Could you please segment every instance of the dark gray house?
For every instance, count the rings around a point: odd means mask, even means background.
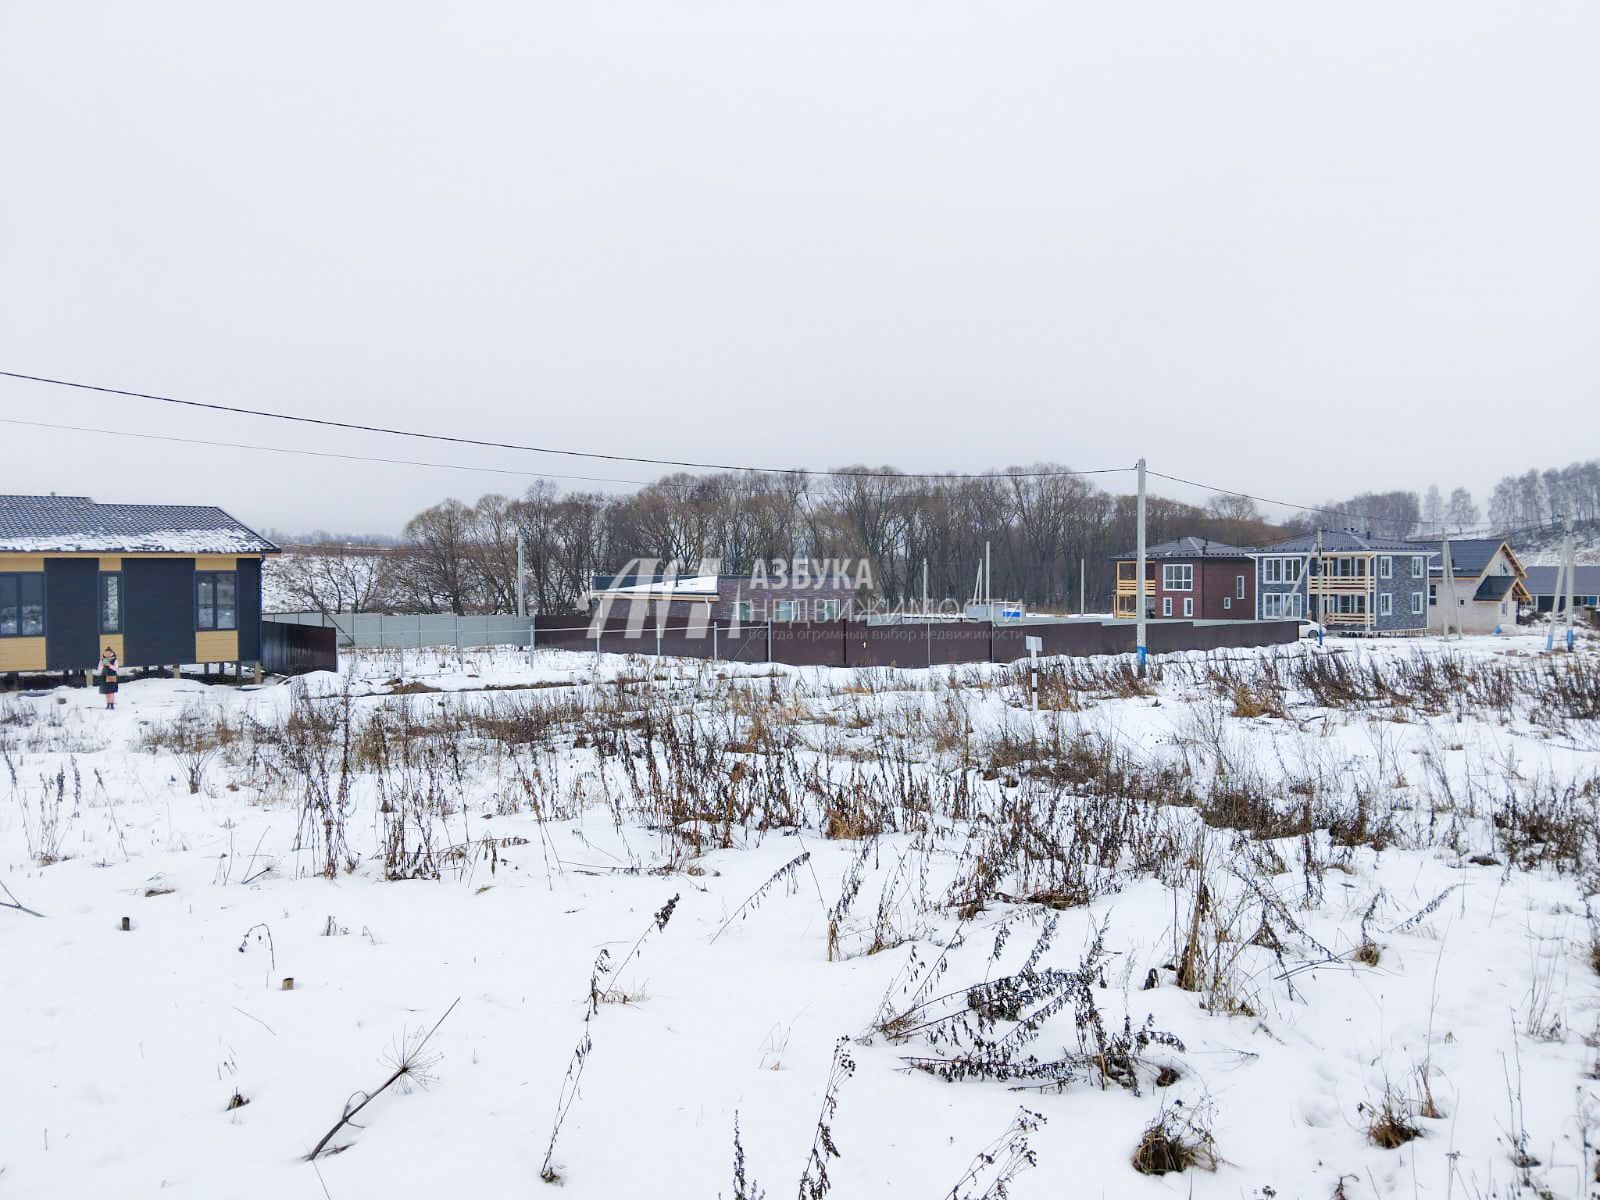
[[[1325,530],[1317,534],[1301,536],[1250,552],[1256,563],[1256,616],[1261,619],[1308,618],[1321,622],[1330,632],[1361,634],[1423,633],[1427,630],[1430,571],[1439,551],[1426,545],[1379,539],[1350,530]]]
[[[109,647],[124,667],[222,663],[254,664],[260,660],[261,565],[278,548],[218,507],[179,505],[99,504],[86,497],[0,495],[0,674],[88,670]]]

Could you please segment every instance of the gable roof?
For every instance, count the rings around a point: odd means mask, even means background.
[[[1497,602],[1503,599],[1513,588],[1517,581],[1514,575],[1490,575],[1483,578],[1472,597],[1475,601],[1488,601]]]
[[[99,504],[87,497],[0,495],[0,552],[76,552],[274,554],[278,547],[215,506]]]
[[[1474,578],[1481,574],[1492,561],[1501,548],[1505,546],[1512,565],[1517,570],[1520,566],[1503,538],[1453,539],[1449,540],[1453,576]],[[1429,540],[1412,543],[1421,550],[1436,555],[1436,559],[1430,562],[1430,575],[1443,576],[1442,541]]]
[[[1535,566],[1527,569],[1526,586],[1530,594],[1550,596],[1555,595],[1558,566]],[[1579,565],[1574,569],[1574,596],[1600,595],[1600,565]]]
[[[1349,530],[1322,530],[1321,535],[1321,546],[1323,553],[1331,554],[1372,552],[1425,555],[1438,552],[1420,544],[1403,541],[1377,539]],[[1251,552],[1257,554],[1313,553],[1317,549],[1318,539],[1314,533],[1288,539]]]
[[[1203,558],[1248,558],[1252,550],[1200,537],[1186,536],[1175,540],[1146,547],[1146,559]],[[1134,550],[1117,556],[1121,560],[1136,559],[1138,553]]]

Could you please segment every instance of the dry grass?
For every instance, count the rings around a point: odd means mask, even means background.
[[[1396,1149],[1421,1136],[1423,1131],[1411,1119],[1403,1100],[1391,1090],[1386,1092],[1378,1107],[1362,1106],[1367,1119],[1366,1130],[1368,1138],[1373,1144],[1385,1149]]]
[[[1197,1114],[1185,1111],[1179,1101],[1170,1108],[1165,1107],[1144,1131],[1132,1156],[1132,1165],[1140,1174],[1159,1175],[1184,1171],[1194,1168],[1214,1170],[1218,1162],[1212,1135]]]

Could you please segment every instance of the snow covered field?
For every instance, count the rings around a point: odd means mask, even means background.
[[[1170,655],[1147,686],[1121,658],[1050,663],[1038,714],[1013,667],[856,672],[564,655],[365,656],[333,674],[247,691],[165,679],[128,683],[113,714],[87,689],[0,700],[0,905],[0,932],[0,1196],[407,1196],[756,1197],[982,1197],[1138,1197],[1595,1195],[1600,987],[1589,897],[1600,875],[1600,644],[1546,657],[1542,635]],[[312,1163],[306,1155],[369,1094]]]

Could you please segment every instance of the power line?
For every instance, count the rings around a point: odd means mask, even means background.
[[[205,439],[0,417],[0,423],[27,427],[209,447],[305,456],[348,461],[442,469],[471,473],[478,472],[526,478],[626,485],[641,488],[658,488],[684,496],[693,491],[697,484],[665,480],[645,480],[553,474],[516,469],[385,457]],[[831,494],[801,487],[785,494],[824,500],[837,499]],[[903,476],[910,479],[938,479],[940,476]],[[972,477],[1003,479],[1012,477],[998,473],[992,476]]]
[[[1164,473],[1151,469],[1146,472],[1150,476],[1202,489],[1224,495],[1235,496],[1265,504],[1293,509],[1318,515],[1360,519],[1386,524],[1394,519],[1392,515],[1366,514],[1342,508],[1331,508],[1320,506],[1308,506],[1292,502],[1269,498],[1229,488],[1218,487],[1204,483]]]
[[[358,431],[499,449],[611,461],[694,469],[845,478],[921,479],[983,479],[993,473],[906,473],[891,471],[814,470],[802,468],[772,468],[643,457],[500,442],[329,419],[178,398],[2,370],[0,376],[80,390],[153,401],[194,408]],[[1006,473],[1010,477],[1086,476],[1129,472],[1132,467],[1085,470],[1056,470]]]
[[[637,486],[649,486],[648,482],[614,478],[559,475],[504,468],[389,458],[274,446],[252,443],[239,443],[82,426],[42,422],[0,417],[0,423],[61,431],[78,432],[211,447],[247,450],[345,460],[509,475],[522,477],[597,483],[613,483]]]

